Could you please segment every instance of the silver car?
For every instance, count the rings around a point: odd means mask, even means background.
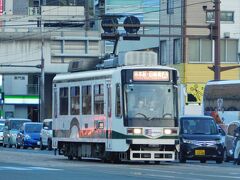
[[[235,122],[231,122],[228,126],[227,131],[225,138],[225,161],[227,162],[231,160],[233,160],[234,146],[234,130],[238,127],[240,126],[240,122],[236,121],[233,121]]]
[[[4,119],[0,119],[0,144],[4,143],[3,142],[3,131],[5,124],[5,120]]]
[[[29,119],[13,118],[9,119],[6,119],[5,121],[5,125],[3,131],[3,147],[7,147],[5,146],[12,147],[14,145],[15,147],[16,142],[16,138],[18,133],[22,127],[24,122],[31,122],[31,120]]]
[[[43,150],[46,148],[48,148],[48,150],[52,150],[52,134],[53,136],[52,127],[52,119],[44,119],[43,123],[43,127],[40,134],[40,149]]]

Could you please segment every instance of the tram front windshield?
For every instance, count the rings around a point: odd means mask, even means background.
[[[126,84],[124,90],[125,96],[124,100],[125,104],[125,114],[127,118],[128,126],[149,127],[158,127],[165,126],[170,127],[175,125],[174,121],[176,114],[176,97],[176,93],[172,85],[148,84]]]

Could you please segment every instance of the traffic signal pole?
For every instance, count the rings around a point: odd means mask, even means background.
[[[220,80],[221,78],[220,74],[221,70],[220,61],[221,57],[220,56],[220,0],[215,0],[214,5],[215,3],[215,34],[216,32],[215,37],[215,51],[214,55],[215,53],[214,64],[214,80]]]

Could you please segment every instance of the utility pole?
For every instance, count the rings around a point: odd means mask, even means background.
[[[41,71],[40,88],[40,117],[39,121],[42,122],[45,117],[45,99],[44,101],[45,95],[44,91],[45,87],[45,78],[44,63],[45,65],[44,60],[44,56],[43,52],[44,42],[42,21],[42,15],[41,13],[40,22],[40,27],[41,43]]]
[[[215,16],[215,28],[214,26],[215,30],[215,51],[214,55],[215,53],[214,68],[214,80],[220,80],[221,78],[220,74],[221,70],[220,63],[220,57],[221,59],[220,54],[220,0],[215,0],[214,5],[215,3],[215,10],[214,8],[215,12],[214,10]]]

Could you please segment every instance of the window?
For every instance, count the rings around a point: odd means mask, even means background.
[[[80,88],[76,86],[77,87],[71,87],[70,94],[70,105],[71,103],[70,109],[71,115],[79,115],[80,113],[79,105],[80,103]]]
[[[174,0],[167,0],[167,14],[173,14],[174,12]]]
[[[161,65],[165,65],[167,62],[167,47],[166,43],[167,43],[165,39],[164,41],[160,41],[160,57]]]
[[[57,104],[58,104],[57,101],[57,88],[54,88],[54,105],[53,103],[54,107],[54,110],[53,108],[54,112],[54,117],[56,118],[58,114],[57,107],[58,109]]]
[[[189,53],[189,62],[212,62],[212,40],[206,39],[189,39],[189,49],[188,47]]]
[[[221,22],[234,22],[234,12],[232,11],[221,11],[220,18]],[[210,10],[206,11],[206,21],[209,22],[214,22],[215,20],[215,14],[214,10]]]
[[[94,85],[94,114],[104,114],[104,85],[102,84],[96,84],[98,85]]]
[[[122,115],[121,99],[121,91],[120,84],[116,84],[116,117],[121,117]]]
[[[92,95],[91,90],[91,86],[89,85],[87,86],[82,86],[82,114],[86,115],[91,114],[91,93]]]
[[[221,41],[221,46],[220,44],[221,52],[220,50],[221,54],[221,62],[230,62],[234,63],[238,62],[238,40],[232,39],[224,39],[222,40]]]
[[[112,96],[111,89],[112,91],[111,86],[111,84],[107,84],[107,103],[108,101],[107,106],[107,111],[108,117],[111,117],[112,113],[112,109],[111,111],[112,105]]]
[[[180,39],[174,39],[174,43],[173,41],[174,45],[174,49],[173,52],[174,50],[173,57],[174,55],[173,63],[176,64],[181,62],[181,43]]]
[[[66,87],[64,88],[60,88],[60,115],[67,115],[68,113],[68,88]]]
[[[72,6],[74,5],[77,6],[75,5],[80,6],[84,6],[84,1],[82,0],[45,0],[47,1],[43,4],[57,6]]]

